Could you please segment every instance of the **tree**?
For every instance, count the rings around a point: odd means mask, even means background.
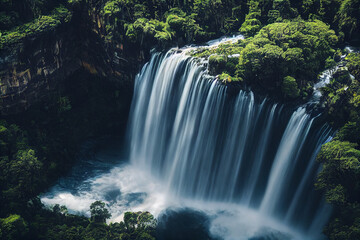
[[[105,208],[105,203],[101,201],[95,201],[95,202],[91,204],[90,208],[91,216],[91,220],[94,222],[105,223],[106,221],[107,218],[108,220],[111,216],[111,215],[108,210],[108,209]]]
[[[36,190],[40,181],[40,172],[42,164],[37,158],[33,149],[28,149],[24,150],[20,150],[15,154],[14,159],[7,164],[7,172],[11,177],[7,180],[13,185],[8,191],[13,198],[19,197],[24,200],[29,197],[33,197],[35,193],[36,195]]]
[[[242,24],[239,30],[242,33],[247,36],[252,36],[256,34],[261,28],[261,21],[259,20],[261,17],[261,10],[259,6],[259,2],[254,0],[250,0],[249,3],[249,13],[246,15],[245,20]]]
[[[295,98],[299,97],[300,93],[300,91],[296,82],[295,78],[291,77],[292,76],[288,76],[284,78],[282,85],[282,91],[286,98]]]
[[[133,212],[126,212],[124,215],[124,220],[125,226],[128,232],[133,232],[135,229],[137,225],[137,220],[138,214]]]

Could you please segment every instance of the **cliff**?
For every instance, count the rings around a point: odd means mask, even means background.
[[[105,27],[105,20],[95,6],[97,4],[102,4],[101,1],[94,1],[86,4],[77,4],[64,16],[57,18],[55,24],[44,22],[41,18],[30,23],[26,30],[18,29],[12,33],[1,37],[0,54],[0,114],[5,115],[22,112],[52,92],[62,88],[65,79],[79,69],[84,69],[90,73],[118,83],[126,81],[128,87],[133,85],[132,82],[143,60],[140,56],[140,51],[130,45],[131,50],[125,49],[124,44],[116,39],[108,40]]]

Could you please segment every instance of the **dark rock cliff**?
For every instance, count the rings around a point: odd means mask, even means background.
[[[72,10],[72,19],[57,26],[55,30],[50,29],[34,36],[24,38],[19,42],[7,46],[0,49],[0,114],[7,115],[21,112],[48,95],[52,91],[61,87],[65,79],[79,69],[84,69],[88,72],[118,84],[124,82],[131,92],[134,78],[144,60],[140,51],[130,44],[126,44],[118,40],[107,40],[105,25],[105,20],[97,10],[96,4],[103,4],[102,1],[89,1],[89,3],[75,6]]]

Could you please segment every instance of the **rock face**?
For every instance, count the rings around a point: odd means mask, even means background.
[[[35,37],[22,39],[22,42],[14,44],[0,50],[0,114],[7,115],[23,111],[51,92],[61,87],[64,80],[78,69],[83,68],[92,74],[96,74],[102,76],[111,81],[132,81],[139,68],[143,58],[139,58],[139,51],[132,52],[129,48],[124,50],[124,44],[115,40],[107,41],[104,20],[101,15],[96,12],[95,7],[90,4],[85,6],[78,6],[78,9],[73,9],[73,13],[72,20],[67,23],[63,23],[54,30],[45,31],[40,35]],[[93,1],[98,3],[102,1]]]
[[[43,96],[48,91],[54,89],[59,82],[75,70],[79,68],[79,61],[76,57],[76,51],[72,50],[72,43],[68,41],[67,34],[58,34],[59,28],[56,32],[48,33],[36,39],[30,39],[2,51],[0,55],[1,101],[0,110],[2,114],[8,114],[24,110],[35,101]]]

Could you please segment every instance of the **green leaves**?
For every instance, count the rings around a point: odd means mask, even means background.
[[[344,32],[347,38],[349,38],[357,31],[359,31],[360,27],[359,14],[360,16],[360,1],[358,0],[345,0],[341,2],[341,4],[340,8],[336,16],[336,20],[339,22],[338,26],[340,31]]]
[[[347,67],[349,71],[355,78],[359,80],[360,78],[360,53],[350,53],[346,58],[347,62],[348,60]]]
[[[360,118],[360,86],[359,81],[360,77],[359,73],[360,65],[360,53],[350,53],[346,58],[346,66],[339,68],[336,73],[333,74],[333,77],[330,83],[327,87],[322,89],[322,90],[328,110],[329,117],[328,118],[334,126],[340,127],[349,122],[359,122]]]
[[[51,15],[42,15],[38,18],[32,21],[25,24],[19,26],[9,31],[3,33],[0,37],[0,49],[1,49],[7,46],[21,42],[24,38],[36,36],[45,32],[53,30],[61,24],[65,22],[69,22],[72,16],[71,12],[67,8],[60,6],[53,10]]]
[[[318,20],[311,21],[293,20],[293,21],[274,23],[263,27],[256,35],[238,43],[230,44],[221,44],[217,48],[208,50],[199,49],[193,55],[197,57],[204,57],[209,56],[210,72],[215,75],[224,72],[230,75],[233,79],[244,80],[247,84],[268,92],[276,94],[286,99],[296,99],[300,97],[304,99],[311,95],[313,82],[317,78],[317,74],[322,70],[325,64],[325,60],[335,51],[332,48],[337,41],[337,37],[334,31],[330,30],[329,26]],[[246,19],[252,19],[259,14],[258,4],[255,2],[251,2],[250,9],[254,9]],[[231,63],[232,59],[228,57],[235,54],[239,60],[235,71]],[[247,23],[242,24],[245,28]]]
[[[103,10],[104,10],[104,14],[107,15],[111,15],[109,16],[119,14],[121,11],[121,6],[119,6],[120,1],[110,1],[106,3]]]
[[[244,23],[241,26],[239,30],[240,32],[246,36],[252,36],[258,32],[261,28],[261,23],[258,19],[254,18],[249,18],[251,19],[246,19]]]
[[[360,150],[355,149],[358,145],[356,143],[352,143],[345,141],[341,141],[335,140],[325,144],[318,155],[318,160],[326,164],[336,164],[337,171],[341,171],[354,170],[356,173],[360,168],[360,164],[359,160],[360,156]],[[325,164],[325,168],[327,167]]]
[[[131,232],[134,231],[137,223],[138,214],[136,213],[130,212],[126,212],[124,215],[124,222],[127,230]]]
[[[0,164],[4,166],[3,173],[6,177],[7,185],[3,192],[5,198],[11,201],[18,199],[22,201],[26,201],[30,197],[34,197],[36,191],[39,186],[39,182],[41,181],[40,172],[42,164],[35,155],[35,151],[31,149],[27,149],[25,150],[19,150],[11,160],[4,163],[4,161]]]
[[[127,233],[132,237],[128,239],[145,239],[154,240],[155,230],[157,224],[157,220],[155,219],[153,215],[148,212],[126,212],[124,215],[124,224],[126,229],[126,233]]]
[[[13,214],[8,217],[3,219],[0,219],[0,239],[15,240],[19,239],[23,239],[29,230],[28,225],[25,221],[21,216],[16,214]]]
[[[289,76],[288,76],[284,78],[282,85],[282,91],[286,98],[290,98],[293,99],[299,97],[300,93],[300,91],[297,84],[295,79],[293,77]]]
[[[19,127],[13,124],[9,125],[4,121],[0,121],[0,197],[0,204],[7,207],[1,209],[0,214],[8,212],[12,210],[17,210],[21,209],[23,204],[27,202],[28,199],[35,196],[42,181],[41,173],[42,169],[42,164],[37,157],[35,151],[29,146],[26,132],[22,131]]]
[[[251,0],[249,3],[249,13],[246,15],[245,20],[242,24],[239,30],[240,32],[246,36],[252,36],[256,34],[261,28],[262,24],[260,20],[261,16],[261,10],[259,7],[259,2],[257,1]]]
[[[142,43],[147,40],[153,41],[154,39],[160,42],[164,41],[168,41],[172,38],[172,33],[168,31],[167,25],[164,23],[157,20],[150,20],[143,18],[139,19],[137,19],[133,24],[127,25],[127,30],[126,34],[131,40],[136,41]]]
[[[341,185],[340,184],[336,186],[335,187],[328,190],[325,195],[326,199],[329,203],[337,205],[342,204],[344,203],[346,199],[345,192],[345,188]]]
[[[95,222],[105,223],[107,219],[111,217],[111,215],[108,210],[108,209],[105,208],[105,203],[101,201],[96,201],[90,205],[91,220]]]
[[[359,203],[360,199],[360,186],[359,182],[360,176],[360,151],[357,144],[346,141],[349,137],[355,140],[351,135],[356,137],[358,130],[355,123],[349,123],[343,127],[332,141],[324,145],[318,155],[318,161],[322,163],[323,167],[318,176],[316,187],[325,193],[326,200],[334,206],[334,218],[324,230],[331,240],[345,239],[356,239],[360,237],[360,228],[359,221],[360,207]],[[351,133],[352,130],[357,130]]]
[[[326,59],[332,52],[332,47],[335,43],[337,39],[334,31],[330,30],[328,25],[317,20],[313,21],[294,20],[290,22],[273,23],[264,27],[252,38],[245,40],[246,47],[241,51],[238,67],[238,73],[240,77],[250,83],[259,84],[264,88],[271,91],[277,91],[278,87],[282,85],[282,90],[286,97],[292,98],[296,98],[302,95],[306,96],[308,94],[302,91],[308,91],[307,84],[316,78],[317,74],[324,65]],[[286,76],[291,76],[297,80],[296,82],[290,80],[284,81]]]
[[[319,174],[316,186],[326,193],[327,199],[330,203],[339,204],[345,204],[359,198],[360,189],[356,182],[360,177],[360,151],[356,149],[357,144],[345,141],[333,140],[323,146],[317,158],[319,162],[323,163],[323,169]]]

